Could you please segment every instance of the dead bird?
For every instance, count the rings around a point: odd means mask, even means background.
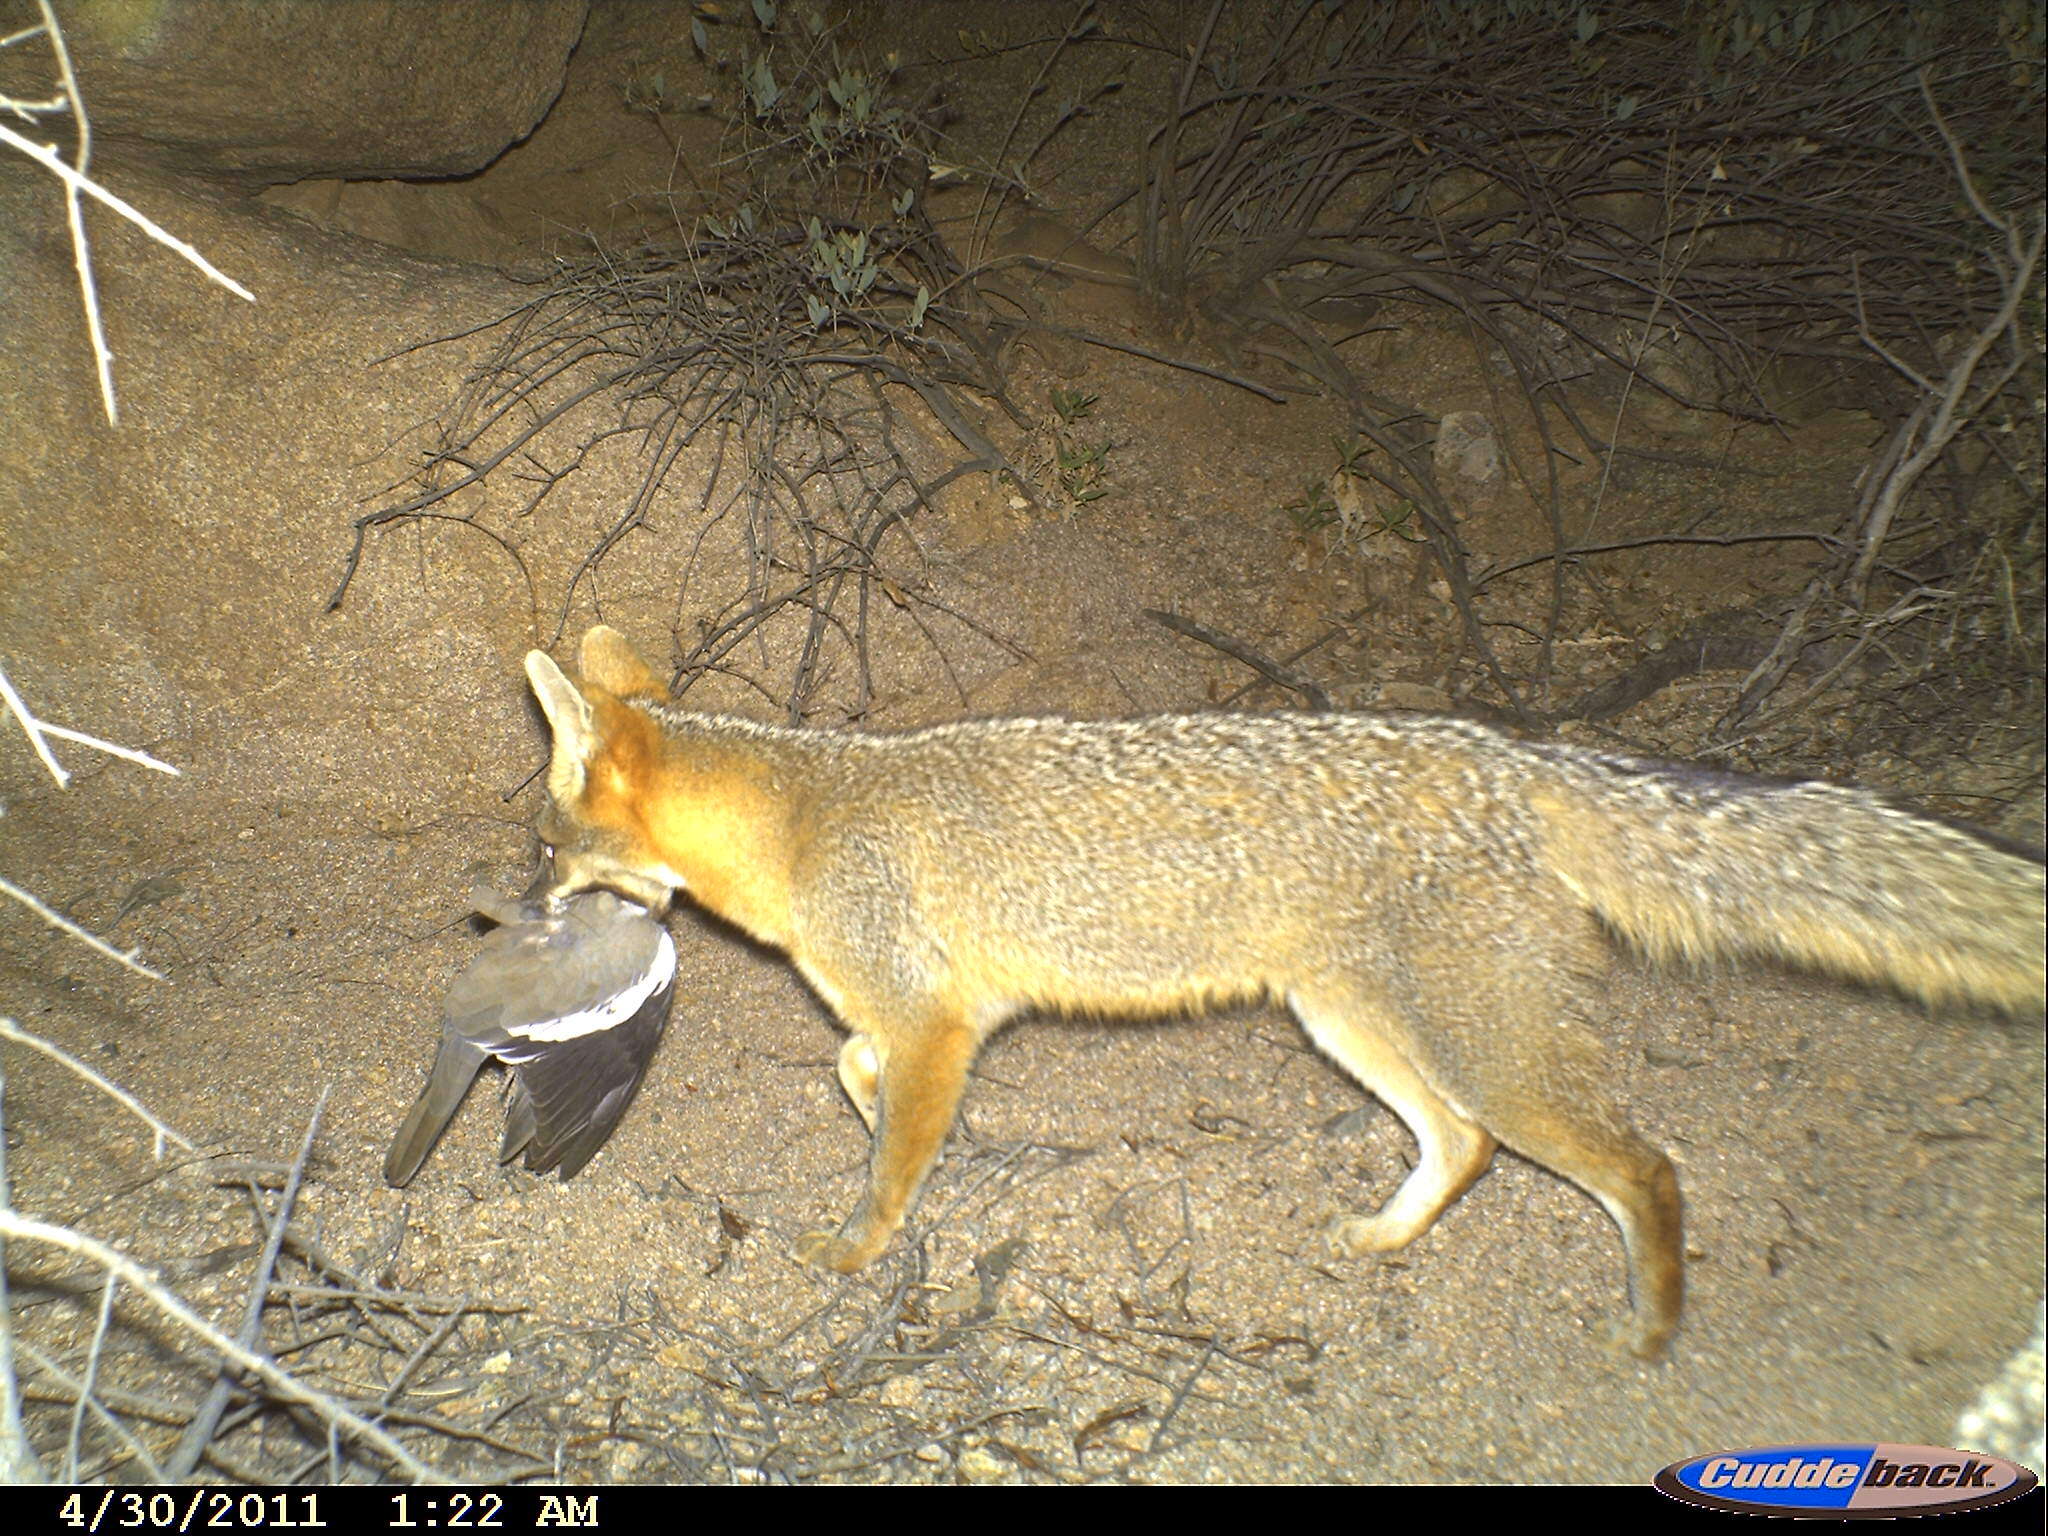
[[[541,1175],[558,1168],[564,1181],[578,1172],[607,1140],[637,1089],[664,1029],[674,989],[676,954],[670,934],[645,908],[602,890],[548,902],[508,898],[480,887],[473,895],[473,909],[498,924],[473,960],[451,983],[443,1003],[443,1036],[428,1081],[394,1138],[383,1172],[388,1185],[407,1185],[452,1118],[486,1059],[495,1058],[512,1070],[513,1084],[499,1160],[506,1163],[524,1150],[526,1168]]]

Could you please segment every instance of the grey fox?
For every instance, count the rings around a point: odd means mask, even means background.
[[[659,911],[676,889],[787,954],[847,1029],[838,1076],[874,1136],[867,1189],[838,1231],[805,1235],[800,1258],[849,1273],[884,1249],[939,1154],[979,1044],[1014,1015],[1033,1008],[1107,1017],[1150,1017],[1260,996],[1284,1000],[1322,1051],[1399,1114],[1420,1143],[1418,1164],[1377,1214],[1341,1217],[1330,1235],[1347,1255],[1396,1251],[1427,1229],[1505,1144],[1589,1190],[1620,1226],[1635,1307],[1618,1340],[1645,1357],[1660,1352],[1679,1321],[1683,1291],[1680,1200],[1673,1164],[1634,1132],[1611,1094],[1593,1016],[1614,933],[1655,960],[1757,955],[1893,987],[1931,1003],[1974,1002],[2021,1014],[2044,1007],[2044,873],[2041,859],[1845,787],[1767,782],[1518,740],[1461,720],[1324,714],[1162,716],[1114,723],[997,718],[884,736],[777,727],[680,711],[618,632],[597,626],[582,639],[580,690],[542,651],[525,666],[554,735],[542,834],[559,892],[605,886]]]

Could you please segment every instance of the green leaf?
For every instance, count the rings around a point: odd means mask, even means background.
[[[749,67],[747,78],[747,88],[754,101],[757,113],[765,115],[771,110],[782,94],[774,78],[772,68],[766,55],[758,55]]]

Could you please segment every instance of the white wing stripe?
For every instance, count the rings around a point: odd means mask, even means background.
[[[599,1007],[540,1022],[512,1032],[519,1037],[538,1042],[559,1042],[598,1033],[616,1026],[632,1016],[647,999],[673,979],[676,968],[676,957],[672,938],[665,929],[659,935],[657,953],[651,965],[633,985],[608,999]]]

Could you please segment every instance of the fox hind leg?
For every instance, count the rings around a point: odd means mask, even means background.
[[[1288,1001],[1313,1041],[1347,1072],[1401,1117],[1417,1140],[1420,1160],[1397,1191],[1376,1214],[1344,1216],[1333,1222],[1329,1235],[1334,1246],[1348,1257],[1399,1251],[1419,1236],[1487,1169],[1497,1143],[1481,1125],[1456,1110],[1429,1087],[1383,1031],[1372,1028],[1375,1014],[1386,1015],[1355,994],[1336,999],[1297,990]]]
[[[1484,1170],[1499,1143],[1577,1184],[1595,1197],[1616,1223],[1626,1248],[1633,1312],[1610,1331],[1613,1342],[1646,1359],[1659,1354],[1676,1329],[1683,1302],[1682,1213],[1676,1173],[1668,1158],[1636,1133],[1609,1093],[1602,1042],[1570,1005],[1587,989],[1559,979],[1593,974],[1605,955],[1598,932],[1587,931],[1584,942],[1545,956],[1548,964],[1507,956],[1497,965],[1474,967],[1470,939],[1440,967],[1412,954],[1417,1016],[1426,1027],[1412,1027],[1401,1004],[1354,983],[1294,991],[1288,1000],[1314,1042],[1407,1122],[1421,1149],[1417,1167],[1376,1215],[1341,1218],[1332,1229],[1333,1241],[1347,1255],[1395,1251],[1421,1234]]]
[[[1491,964],[1475,964],[1469,935],[1459,951],[1419,960],[1411,973],[1430,1026],[1416,1059],[1421,1071],[1502,1144],[1573,1182],[1595,1197],[1617,1224],[1626,1248],[1633,1315],[1610,1330],[1613,1342],[1646,1359],[1659,1353],[1677,1327],[1683,1301],[1682,1213],[1677,1177],[1669,1158],[1637,1134],[1612,1094],[1608,1044],[1589,1021],[1609,959],[1605,941],[1588,916],[1576,929],[1560,924],[1540,932],[1522,923],[1505,934]]]
[[[1675,1169],[1667,1156],[1643,1140],[1604,1099],[1580,1098],[1562,1113],[1553,1105],[1533,1115],[1513,1115],[1491,1120],[1506,1145],[1583,1187],[1606,1209],[1622,1233],[1629,1269],[1633,1314],[1609,1329],[1611,1342],[1644,1359],[1659,1355],[1676,1329],[1683,1304],[1682,1206]]]

